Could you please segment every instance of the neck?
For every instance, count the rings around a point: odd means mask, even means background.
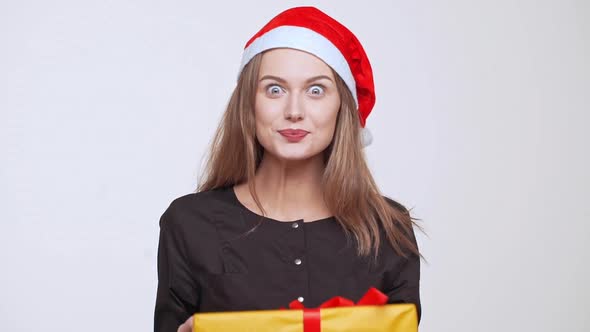
[[[256,172],[254,181],[259,198],[268,216],[278,220],[293,220],[297,219],[314,220],[331,216],[323,200],[323,189],[321,185],[322,174],[325,166],[321,154],[307,160],[293,161],[286,161],[275,158],[269,154],[265,154]],[[250,203],[250,208],[257,210],[256,205],[248,192],[246,200]],[[248,191],[246,182],[241,192]]]

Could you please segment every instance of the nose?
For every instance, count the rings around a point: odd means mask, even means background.
[[[286,119],[295,122],[302,120],[304,117],[304,111],[302,106],[296,93],[292,93],[294,94],[290,94],[286,104],[284,114]]]

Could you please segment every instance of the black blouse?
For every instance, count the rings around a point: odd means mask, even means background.
[[[236,198],[233,186],[208,191],[188,194],[173,200],[160,219],[160,233],[158,249],[158,282],[154,321],[154,331],[159,332],[177,331],[178,326],[194,313],[199,312],[275,309],[288,306],[291,301],[297,299],[307,307],[314,307],[335,296],[342,296],[357,301],[372,285],[388,295],[390,303],[416,303],[419,318],[421,312],[419,293],[420,261],[418,256],[412,254],[408,260],[396,254],[385,238],[376,263],[371,258],[358,256],[351,236],[349,240],[334,216],[306,223],[302,219],[286,222],[261,216],[248,209]],[[387,198],[396,209],[402,206]]]

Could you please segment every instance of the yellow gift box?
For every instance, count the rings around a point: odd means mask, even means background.
[[[194,315],[193,332],[344,332],[352,331],[359,332],[377,332],[381,331],[394,332],[416,332],[418,328],[416,308],[414,304],[386,304],[387,296],[372,287],[356,304],[349,300],[339,297],[334,298],[322,304],[319,308],[307,309],[294,300],[288,310],[269,310],[222,312],[200,313]]]

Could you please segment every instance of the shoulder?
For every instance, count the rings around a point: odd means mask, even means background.
[[[399,215],[398,223],[401,227],[397,229],[410,239],[410,241],[416,245],[416,240],[414,228],[415,222],[412,220],[416,220],[411,214],[408,208],[399,202],[384,195],[382,196],[389,204]]]
[[[206,191],[191,193],[180,196],[173,199],[163,213],[159,221],[160,227],[167,226],[173,226],[180,227],[187,224],[192,225],[198,224],[211,219],[212,213],[224,203],[223,189],[214,189]]]
[[[404,214],[408,214],[410,212],[409,211],[404,205],[397,201],[396,201],[389,197],[385,195],[382,195],[382,196],[385,200],[391,207]]]

